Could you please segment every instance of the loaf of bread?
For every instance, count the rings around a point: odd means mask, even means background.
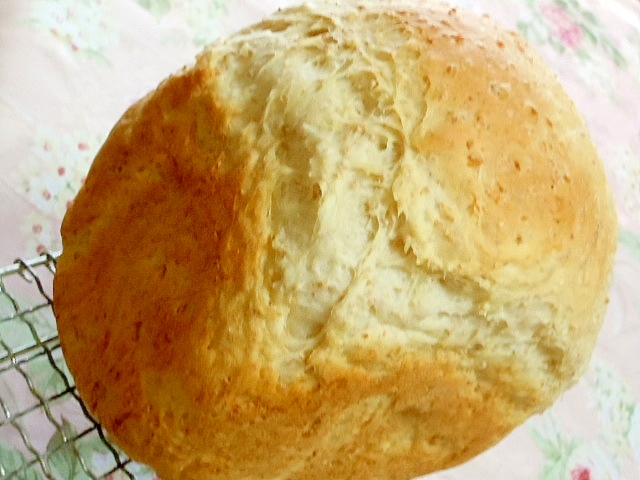
[[[62,226],[63,249],[54,283],[54,302],[63,352],[82,398],[113,440],[133,458],[151,465],[163,480],[302,479],[406,479],[461,463],[491,446],[530,416],[545,409],[585,371],[605,312],[616,241],[617,218],[601,161],[579,113],[552,72],[518,34],[505,31],[488,18],[425,0],[348,0],[291,7],[206,48],[193,65],[172,76],[127,111],[108,136]]]

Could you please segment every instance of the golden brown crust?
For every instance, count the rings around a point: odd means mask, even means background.
[[[553,75],[520,36],[503,31],[491,21],[435,3],[370,1],[363,7],[354,2],[289,9],[208,48],[193,66],[168,79],[123,115],[103,147],[62,226],[64,250],[55,279],[54,302],[63,351],[83,399],[114,440],[134,458],[152,465],[163,479],[244,479],[409,478],[460,463],[494,444],[530,415],[543,409],[578,378],[590,357],[603,316],[616,236],[615,211],[598,156],[579,115]]]

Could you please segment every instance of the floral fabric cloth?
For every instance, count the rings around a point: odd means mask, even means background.
[[[97,150],[123,111],[168,75],[190,62],[203,45],[253,22],[292,0],[0,0],[0,265],[60,248],[59,223],[78,189]],[[577,480],[640,480],[640,1],[628,0],[455,0],[456,4],[490,15],[511,29],[517,30],[536,46],[561,79],[585,117],[601,152],[616,200],[620,219],[619,245],[608,313],[592,365],[585,377],[544,414],[534,417],[495,447],[462,466],[426,477],[435,480],[506,479]],[[20,456],[0,440],[0,466]],[[153,479],[154,474],[142,466],[137,469],[138,478]],[[100,446],[96,444],[95,461],[100,461]]]

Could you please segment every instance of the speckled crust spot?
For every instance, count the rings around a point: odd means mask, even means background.
[[[171,77],[124,114],[101,149],[62,226],[64,251],[55,277],[54,302],[63,352],[83,400],[117,443],[135,459],[150,464],[164,480],[239,479],[406,479],[458,464],[488,448],[531,415],[548,407],[583,371],[592,352],[604,313],[616,238],[616,215],[598,155],[577,110],[539,56],[516,34],[504,31],[490,20],[435,2],[354,0],[283,9],[261,22],[207,47],[194,64]]]

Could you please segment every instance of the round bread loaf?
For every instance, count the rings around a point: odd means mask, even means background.
[[[361,1],[322,3],[286,9],[205,49],[194,65],[171,77],[125,113],[100,151],[62,227],[64,249],[55,278],[55,308],[63,351],[82,398],[116,443],[137,460],[150,464],[164,480],[241,479],[406,479],[457,464],[488,448],[534,413],[544,410],[582,374],[592,353],[605,310],[616,240],[616,214],[602,165],[581,117],[552,72],[518,34],[506,32],[489,19],[429,1]]]

